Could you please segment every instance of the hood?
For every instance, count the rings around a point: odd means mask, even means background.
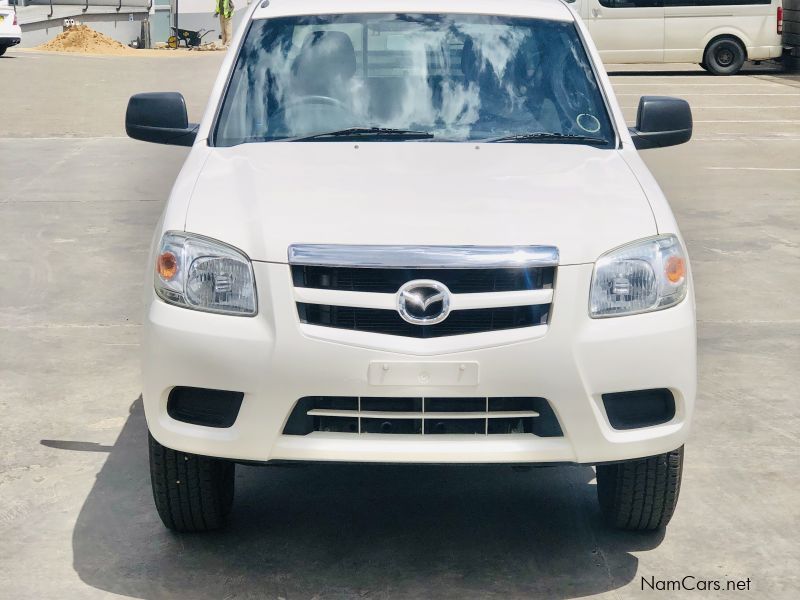
[[[285,263],[290,244],[509,245],[551,245],[560,249],[560,265],[594,262],[599,255],[621,244],[657,233],[653,214],[640,185],[618,152],[577,145],[431,143],[341,143],[273,143],[247,144],[230,148],[212,148],[198,177],[186,215],[186,230],[223,241],[244,250],[253,260]]]

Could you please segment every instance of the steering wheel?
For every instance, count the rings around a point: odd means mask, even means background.
[[[275,113],[281,113],[299,106],[310,105],[323,105],[330,106],[343,111],[350,112],[349,107],[342,101],[332,97],[320,95],[307,95],[294,98],[283,104]]]

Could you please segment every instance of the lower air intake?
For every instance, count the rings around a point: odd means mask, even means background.
[[[614,429],[625,430],[657,425],[671,421],[675,415],[675,403],[673,393],[669,390],[664,388],[603,394],[602,398],[610,424]]]
[[[168,415],[175,420],[196,425],[218,428],[230,428],[235,422],[242,404],[244,393],[238,392],[188,387],[175,387],[170,392],[167,404]]]
[[[400,434],[423,435],[468,434],[478,435],[529,434],[544,437],[559,437],[564,435],[553,411],[546,399],[534,397],[423,398],[419,397],[394,398],[376,397],[339,397],[324,396],[300,398],[295,406],[283,431],[284,435],[307,435],[314,432],[329,432],[359,434]]]

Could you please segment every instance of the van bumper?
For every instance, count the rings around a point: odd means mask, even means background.
[[[774,45],[772,46],[765,46],[747,47],[747,54],[748,60],[754,61],[759,60],[779,59],[783,54],[783,45]]]

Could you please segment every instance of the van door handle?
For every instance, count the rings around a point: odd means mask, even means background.
[[[596,18],[600,17],[601,13],[600,9],[594,8],[591,10],[592,17]]]

